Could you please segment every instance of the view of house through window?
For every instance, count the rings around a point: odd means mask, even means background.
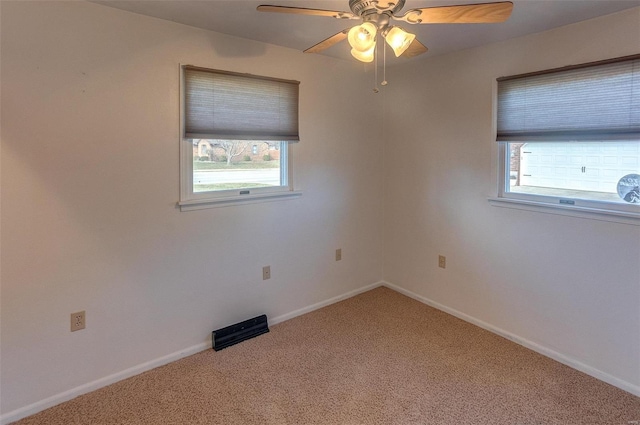
[[[540,195],[562,198],[572,198],[596,201],[604,201],[623,204],[640,204],[640,175],[640,141],[608,141],[606,142],[568,142],[508,143],[507,152],[508,177],[509,181],[505,189],[511,193]]]
[[[286,186],[286,174],[282,172],[286,167],[286,154],[288,145],[284,142],[264,141],[248,141],[205,139],[190,139],[193,146],[193,193],[228,190]]]
[[[630,56],[497,78],[496,139],[501,157],[498,197],[517,203],[532,203],[536,206],[559,206],[567,211],[586,211],[639,218],[640,211],[640,55]]]

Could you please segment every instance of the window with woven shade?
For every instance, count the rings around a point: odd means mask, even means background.
[[[181,66],[181,206],[183,210],[205,208],[222,204],[252,201],[269,198],[284,198],[300,195],[294,191],[292,183],[290,145],[299,142],[298,117],[299,82],[295,81],[188,66]]]
[[[547,204],[561,208],[621,215],[640,218],[640,55],[626,57],[497,79],[497,141],[500,145],[500,177],[499,198],[525,203]]]

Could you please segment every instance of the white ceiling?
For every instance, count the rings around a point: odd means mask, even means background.
[[[218,0],[88,0],[103,5],[240,37],[291,48],[301,51],[342,30],[358,23],[358,21],[313,16],[257,12],[256,7],[261,4],[265,4],[348,11],[348,0],[299,1],[265,0],[261,1],[243,0],[222,1]],[[392,59],[397,63],[433,56],[538,32],[639,6],[640,0],[511,0],[514,4],[513,12],[508,22],[496,24],[447,24],[411,25],[400,22],[405,29],[416,34],[419,40],[429,48],[429,52],[414,59]],[[489,2],[491,0],[407,0],[402,12],[415,8]],[[347,60],[355,60],[350,56],[347,42],[342,42],[326,50],[322,54]],[[638,33],[628,35],[637,38],[640,45],[640,27]]]

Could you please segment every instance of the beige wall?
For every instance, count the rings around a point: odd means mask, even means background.
[[[640,384],[640,227],[494,207],[486,199],[495,194],[497,149],[493,137],[492,100],[495,77],[637,53],[640,9],[502,43],[389,68],[390,85],[378,96],[371,95],[371,77],[357,64],[247,41],[82,2],[1,2],[1,281],[0,411],[5,420],[29,413],[137,368],[207,344],[211,330],[262,313],[278,318],[382,279],[570,358],[635,390]],[[301,142],[293,147],[295,186],[304,192],[300,199],[180,213],[178,209],[178,63],[301,80]],[[69,313],[87,310],[87,330],[69,333]],[[271,264],[273,279],[261,282],[261,266]],[[437,269],[437,254],[447,255],[447,270]],[[343,247],[343,261],[333,262],[333,249]],[[355,110],[371,119],[353,119]],[[408,157],[395,152],[416,152]]]
[[[517,39],[412,63],[392,70],[389,80],[394,82],[394,90],[389,92],[389,105],[407,104],[404,110],[387,109],[385,165],[385,280],[495,329],[510,333],[527,344],[640,395],[640,226],[496,207],[489,204],[488,198],[497,195],[497,149],[492,108],[497,77],[640,53],[640,7],[624,12]],[[438,269],[438,253],[447,256],[447,269]],[[397,152],[412,152],[411,157],[393,155]]]
[[[272,319],[378,281],[382,278],[381,128],[376,119],[355,121],[348,119],[356,108],[362,116],[375,116],[380,106],[358,64],[243,40],[85,2],[1,2],[2,161],[1,342],[2,414],[46,405],[47,397],[62,397],[82,385],[106,383],[115,374],[167,355],[209,343],[212,330],[265,312]],[[303,192],[302,198],[181,213],[175,205],[179,198],[179,67],[181,63],[300,81],[300,143],[293,146],[295,187]],[[86,309],[87,330],[69,332],[69,314]],[[272,279],[261,281],[263,265],[271,265]],[[343,261],[334,262],[334,249],[343,248]]]

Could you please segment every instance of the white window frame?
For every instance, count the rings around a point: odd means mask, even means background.
[[[566,198],[555,196],[551,196],[514,192],[509,191],[510,183],[510,163],[508,141],[493,142],[497,145],[497,195],[489,198],[489,202],[494,206],[512,208],[547,213],[571,216],[636,225],[640,225],[640,205],[583,199],[570,197]],[[493,90],[494,96],[493,107],[493,135],[497,133],[498,110],[497,106],[498,100],[498,82],[494,81]],[[520,143],[528,141],[519,139],[511,141]],[[531,143],[537,140],[530,140]],[[600,61],[605,63],[610,61]],[[569,69],[574,67],[565,67]]]
[[[280,186],[198,192],[193,191],[193,144],[192,139],[184,138],[185,114],[185,89],[184,66],[180,64],[180,180],[180,200],[178,204],[182,211],[187,211],[258,202],[291,199],[301,196],[303,192],[294,190],[293,181],[293,159],[291,143],[280,142]]]

